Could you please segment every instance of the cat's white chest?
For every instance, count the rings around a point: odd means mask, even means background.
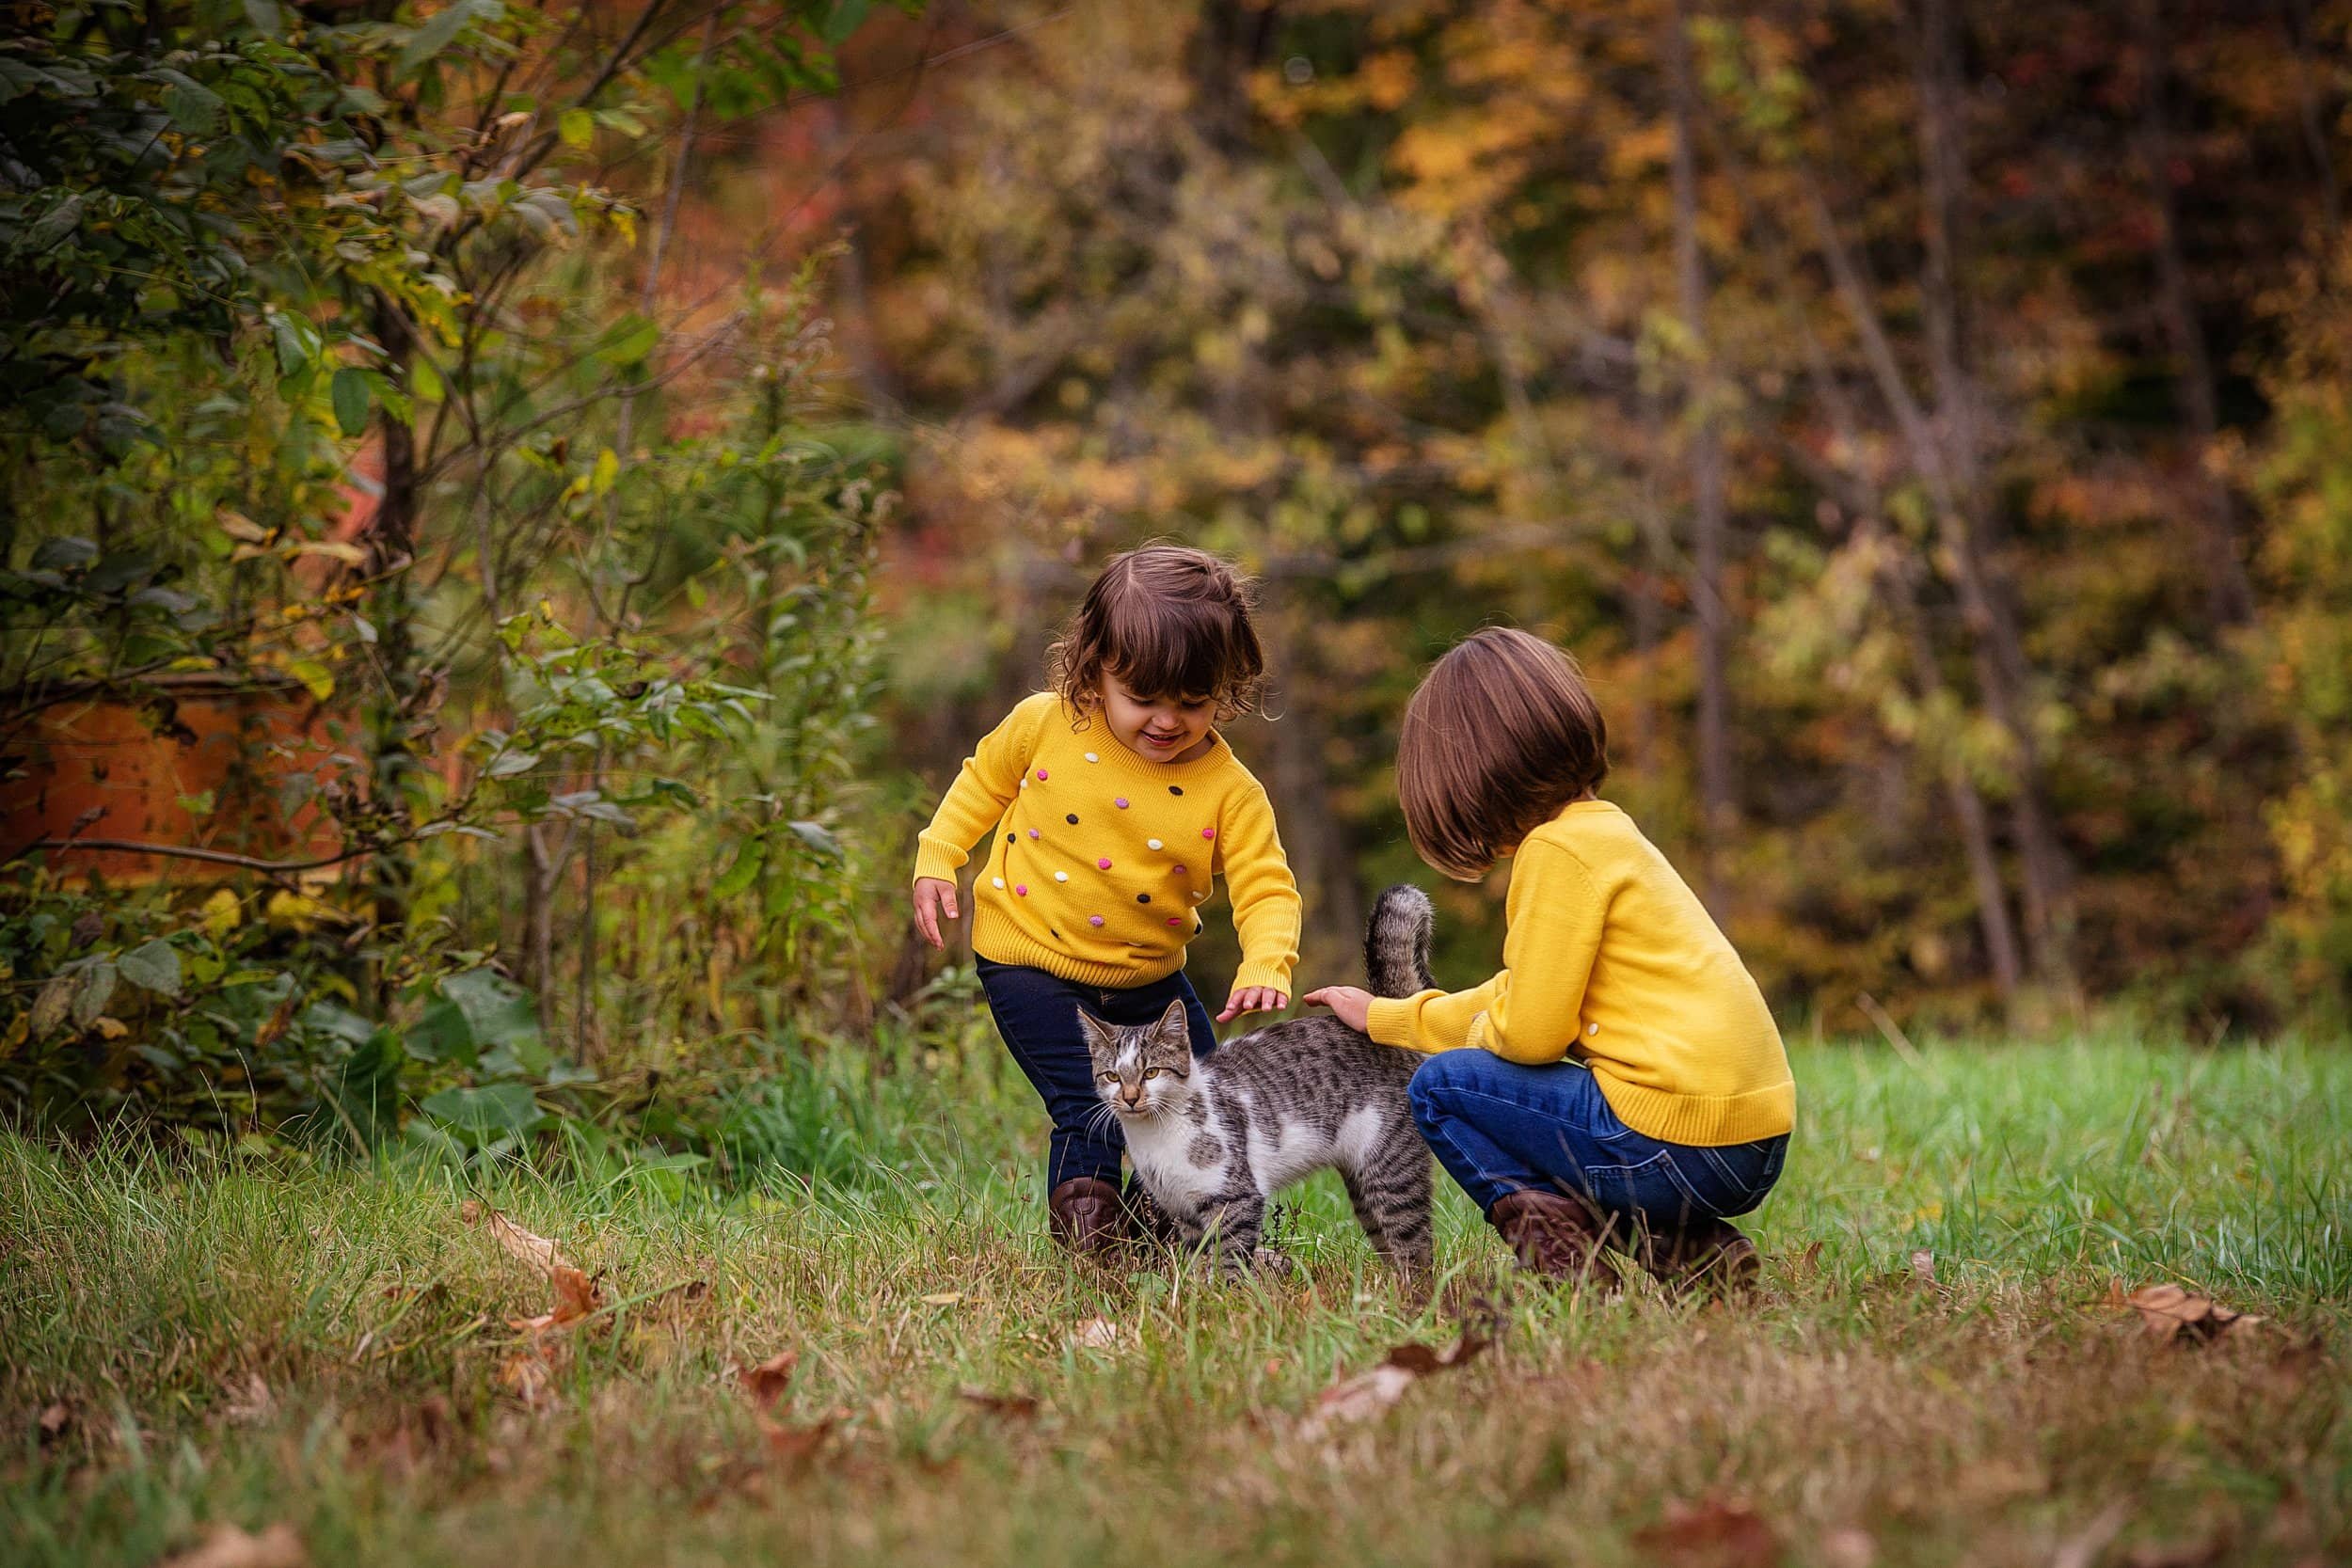
[[[1193,1214],[1226,1188],[1226,1160],[1222,1155],[1202,1164],[1194,1158],[1216,1140],[1180,1113],[1150,1117],[1120,1117],[1129,1155],[1142,1180],[1163,1208]]]

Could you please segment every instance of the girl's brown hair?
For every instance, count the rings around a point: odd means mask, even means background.
[[[1608,774],[1605,721],[1578,665],[1569,655],[1549,642],[1517,629],[1490,627],[1475,633],[1443,656],[1424,678],[1407,705],[1398,741],[1398,788],[1408,834],[1422,859],[1455,879],[1472,880],[1569,802],[1596,789]]]
[[[1049,656],[1049,684],[1075,712],[1089,717],[1100,704],[1100,681],[1108,673],[1140,697],[1207,697],[1216,704],[1216,721],[1226,722],[1256,708],[1265,677],[1263,653],[1251,618],[1249,583],[1232,564],[1205,552],[1184,546],[1152,544],[1115,557],[1100,575]]]

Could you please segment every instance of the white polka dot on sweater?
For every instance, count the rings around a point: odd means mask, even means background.
[[[1157,838],[1152,838],[1147,841],[1148,847],[1153,850],[1160,850],[1163,847],[1163,841]]]
[[[1002,889],[1007,885],[1003,878],[993,878],[992,882],[993,886],[997,889]]]
[[[1057,871],[1054,873],[1054,879],[1058,882],[1066,883],[1069,879],[1067,872]]]

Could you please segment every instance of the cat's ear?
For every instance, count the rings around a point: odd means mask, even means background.
[[[1083,1007],[1079,1007],[1078,1017],[1082,1033],[1091,1054],[1099,1058],[1115,1058],[1118,1053],[1118,1033],[1112,1026],[1090,1014]]]
[[[1170,1002],[1153,1027],[1153,1043],[1167,1052],[1189,1053],[1190,1046],[1189,1020],[1182,998]]]

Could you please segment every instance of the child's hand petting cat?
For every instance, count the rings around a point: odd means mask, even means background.
[[[1227,1022],[1243,1014],[1255,1011],[1279,1011],[1288,1006],[1289,998],[1286,993],[1270,987],[1247,987],[1233,990],[1215,1022]]]
[[[940,879],[923,878],[915,879],[914,891],[915,923],[925,938],[935,949],[944,948],[945,943],[939,925],[940,918],[954,920],[959,918],[956,883]]]
[[[1301,998],[1308,1005],[1328,1006],[1340,1021],[1360,1033],[1367,1033],[1368,1011],[1373,996],[1363,989],[1347,986],[1319,988]]]

